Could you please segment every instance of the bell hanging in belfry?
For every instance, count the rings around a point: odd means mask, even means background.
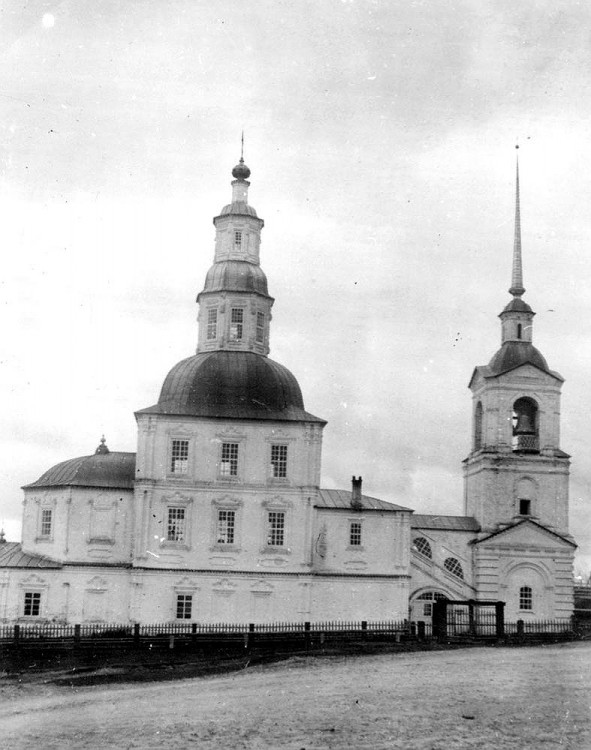
[[[522,412],[517,415],[517,422],[514,429],[514,435],[527,434],[535,434],[535,430],[532,421],[531,416],[526,413]]]

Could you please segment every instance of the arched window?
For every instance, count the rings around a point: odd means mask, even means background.
[[[432,552],[431,547],[427,539],[423,537],[417,537],[413,539],[413,550],[417,552],[427,558],[432,560]]]
[[[525,452],[538,452],[539,448],[538,429],[538,408],[536,403],[532,398],[523,397],[514,402],[512,415],[513,429],[512,446],[514,451]]]
[[[533,610],[533,592],[531,587],[527,586],[522,586],[519,591],[519,610]]]
[[[459,561],[455,558],[449,557],[444,562],[444,568],[454,575],[461,579],[465,578],[464,577],[463,570]]]
[[[481,450],[483,441],[482,438],[483,416],[483,410],[482,403],[479,401],[476,406],[475,410],[474,419],[474,450]]]

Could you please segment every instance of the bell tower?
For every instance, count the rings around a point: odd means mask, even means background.
[[[533,344],[533,310],[522,298],[524,293],[522,264],[519,165],[517,161],[516,177],[515,228],[511,285],[509,291],[511,299],[501,313],[501,346],[487,365],[476,367],[469,385],[473,396],[472,444],[470,453],[464,462],[465,514],[477,518],[483,532],[493,533],[525,519],[530,519],[562,535],[568,535],[568,504],[569,456],[560,449],[560,393],[564,378],[549,368],[545,358]]]

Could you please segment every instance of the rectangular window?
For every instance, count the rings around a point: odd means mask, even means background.
[[[192,615],[192,595],[184,594],[179,594],[177,596],[177,600],[176,619],[191,619]]]
[[[271,445],[271,458],[272,476],[275,478],[285,478],[287,475],[287,455],[288,445]]]
[[[236,249],[240,249],[242,244],[242,232],[240,231],[235,231],[234,236],[234,244]]]
[[[231,510],[219,510],[218,513],[217,536],[217,544],[234,544],[235,526],[235,511]]]
[[[52,509],[42,509],[41,514],[41,521],[40,536],[45,537],[50,537],[52,528]]]
[[[220,469],[220,476],[238,476],[238,443],[222,443]]]
[[[265,315],[261,312],[257,312],[256,329],[256,343],[264,343],[265,321]]]
[[[230,340],[235,341],[242,340],[243,336],[244,310],[241,308],[232,308],[231,311]]]
[[[175,507],[168,507],[167,532],[167,541],[176,542],[184,542],[185,538],[185,508]]]
[[[519,502],[520,509],[519,511],[520,515],[530,515],[530,513],[531,501],[527,499],[520,499]]]
[[[432,604],[428,602],[423,605],[423,616],[427,617],[431,617],[432,615]]]
[[[350,546],[361,546],[361,522],[351,522],[350,525],[349,542]]]
[[[533,610],[533,592],[531,587],[527,586],[520,587],[519,604],[519,610]]]
[[[285,512],[280,512],[272,511],[268,513],[268,525],[267,542],[268,546],[283,546],[285,537]]]
[[[217,335],[217,309],[213,308],[208,310],[207,329],[207,340],[212,340],[216,339]]]
[[[171,473],[180,474],[186,474],[188,470],[189,441],[173,439],[171,446],[171,460],[170,469]]]
[[[39,616],[40,612],[41,594],[32,592],[26,592],[24,595],[24,616]]]

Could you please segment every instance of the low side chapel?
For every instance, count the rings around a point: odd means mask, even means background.
[[[138,431],[137,453],[110,452],[104,438],[94,454],[64,461],[24,488],[23,535],[20,545],[0,539],[0,622],[52,621],[77,622],[248,622],[327,620],[429,619],[436,598],[504,600],[507,619],[569,616],[572,611],[572,564],[575,545],[568,531],[568,456],[559,447],[560,391],[563,382],[532,343],[533,312],[523,297],[518,171],[511,300],[501,314],[502,344],[488,366],[475,368],[470,385],[473,395],[473,448],[464,462],[465,488],[464,516],[416,515],[410,509],[363,495],[360,479],[354,477],[351,491],[319,488],[324,420],[306,412],[299,384],[291,372],[269,358],[272,303],[259,255],[263,221],[248,202],[249,170],[242,157],[232,173],[232,199],[215,218],[215,255],[198,298],[198,352],[175,365],[166,377],[157,404],[136,412]]]

